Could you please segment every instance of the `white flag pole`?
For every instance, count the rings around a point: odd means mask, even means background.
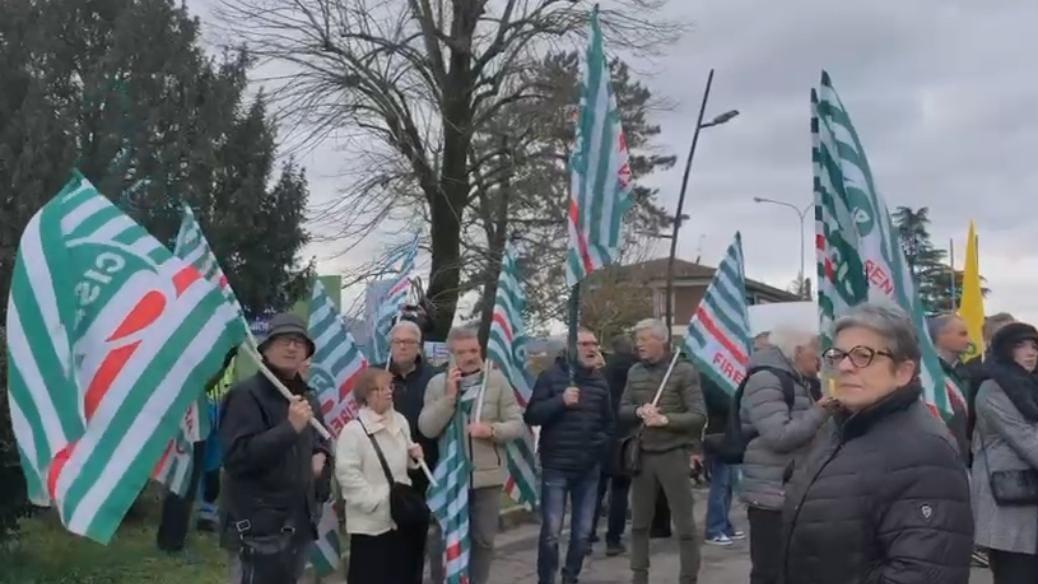
[[[483,372],[483,377],[480,389],[476,398],[477,399],[474,420],[475,422],[479,423],[482,417],[483,403],[484,398],[490,372],[491,363],[488,357],[486,358],[484,363]]]
[[[668,368],[652,402],[652,406],[656,407],[664,389],[680,356],[680,351],[675,351]]]

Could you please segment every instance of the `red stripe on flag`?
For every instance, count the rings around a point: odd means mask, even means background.
[[[387,297],[392,296],[397,293],[406,289],[409,284],[409,281],[407,277],[404,277],[395,284],[390,290],[387,294]]]
[[[816,234],[816,248],[820,250],[825,249],[825,238],[824,234],[818,233],[820,234]]]
[[[492,320],[499,324],[506,337],[507,342],[511,343],[513,340],[513,331],[510,323],[503,313],[494,311]]]
[[[340,400],[346,399],[352,391],[359,377],[367,367],[365,366],[360,368],[356,371],[341,384],[339,388],[339,396]]]
[[[90,382],[85,397],[85,414],[88,421],[92,419],[94,412],[120,372],[136,350],[142,341],[137,341],[130,344],[114,349],[107,354],[101,364],[96,374]]]
[[[166,301],[165,297],[162,293],[153,290],[146,293],[137,303],[116,329],[106,340],[110,342],[135,333],[149,326],[159,318],[165,309]]]
[[[67,445],[56,454],[51,464],[47,480],[47,486],[50,497],[52,501],[56,501],[56,486],[62,471],[71,456],[76,443],[74,442]]]
[[[186,266],[173,277],[173,281],[176,291],[178,297],[180,297],[186,289],[196,281],[202,277],[198,270],[191,266]]]
[[[333,409],[335,404],[331,400],[327,400],[321,405],[321,409],[322,415],[326,415]]]
[[[696,315],[710,334],[724,346],[740,365],[746,366],[748,362],[748,358],[739,347],[735,346],[720,330],[701,305],[697,310]]]
[[[579,210],[576,201],[571,198],[569,210],[570,222],[577,237],[578,251],[586,274],[590,274],[593,270],[592,260],[589,253],[588,244],[584,235],[579,226]]]
[[[229,284],[229,282],[225,274],[221,273],[220,272],[219,282],[218,280],[218,285],[220,289],[226,289]]]
[[[460,557],[461,553],[461,549],[460,542],[455,542],[455,543],[447,547],[445,554],[448,562],[455,560]]]
[[[175,440],[170,440],[158,462],[154,467],[151,473],[151,477],[156,477],[165,464],[170,455],[175,447]]]

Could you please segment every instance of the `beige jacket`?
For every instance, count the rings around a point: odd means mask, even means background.
[[[507,462],[504,445],[520,437],[523,429],[522,414],[511,387],[504,376],[498,370],[491,370],[483,400],[482,422],[490,424],[494,431],[494,437],[490,439],[469,438],[466,442],[466,451],[473,466],[472,489],[504,485],[507,474]],[[423,408],[418,420],[418,428],[425,436],[438,438],[448,426],[456,410],[457,396],[451,397],[446,396],[446,373],[441,373],[431,379],[426,389]]]
[[[368,432],[372,433],[386,458],[395,482],[411,484],[407,470],[416,466],[406,452],[411,442],[409,424],[402,414],[391,410],[384,417],[365,407],[360,410],[356,419],[350,421],[339,434],[336,449],[336,475],[345,504],[347,533],[376,536],[396,528],[390,516],[389,494],[390,490],[388,482],[373,445],[361,425],[361,420]]]

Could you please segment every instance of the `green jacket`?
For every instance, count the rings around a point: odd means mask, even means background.
[[[647,452],[664,452],[684,447],[697,448],[707,419],[706,409],[698,373],[691,363],[679,358],[657,405],[658,409],[669,421],[667,426],[653,428],[646,427],[642,437],[642,449]],[[630,369],[626,386],[620,404],[619,418],[623,424],[637,425],[640,421],[635,412],[639,407],[652,401],[666,373],[672,356],[668,355],[656,363],[639,362]]]

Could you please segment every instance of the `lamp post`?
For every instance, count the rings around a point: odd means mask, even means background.
[[[715,70],[711,69],[709,72],[684,172],[676,211],[674,217],[670,250],[668,258],[666,278],[666,322],[669,341],[673,323],[673,304],[672,300],[673,288],[673,274],[679,230],[683,221],[688,217],[682,214],[689,176],[700,131],[703,129],[723,124],[739,115],[738,110],[729,110],[706,122],[703,120]]]
[[[799,216],[800,248],[800,263],[799,276],[798,280],[800,288],[799,292],[801,297],[804,297],[806,292],[804,284],[805,271],[805,264],[804,257],[805,249],[804,224],[807,212],[813,207],[813,203],[807,204],[802,210],[793,204],[786,202],[763,197],[753,197],[754,202],[772,204],[778,205],[792,209]]]

